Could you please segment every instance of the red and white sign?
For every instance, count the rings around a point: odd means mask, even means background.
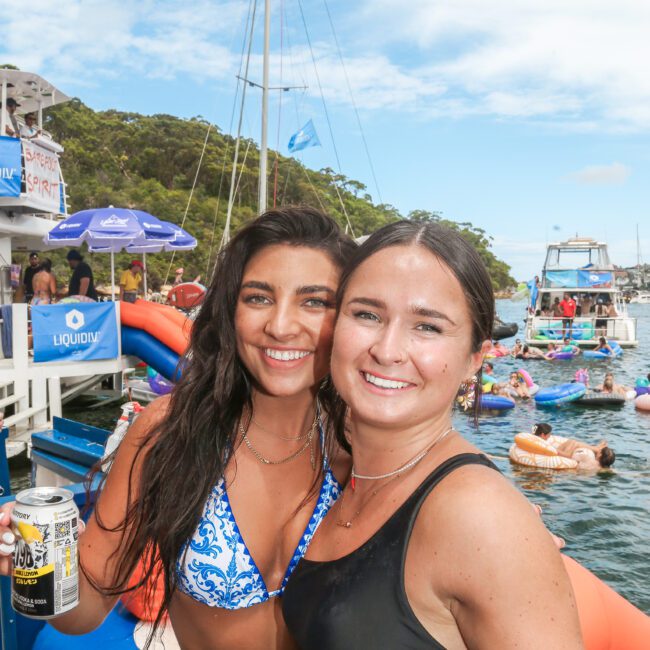
[[[61,202],[61,180],[58,155],[32,142],[23,141],[23,145],[25,176],[25,191],[31,205],[46,212],[59,213]]]

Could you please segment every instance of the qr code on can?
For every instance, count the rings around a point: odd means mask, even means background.
[[[71,521],[64,521],[60,522],[55,522],[55,539],[60,539],[65,538],[69,536],[71,531]]]

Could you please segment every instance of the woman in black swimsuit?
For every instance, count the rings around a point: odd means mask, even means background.
[[[451,409],[460,384],[480,378],[482,355],[488,349],[494,309],[490,278],[474,250],[455,233],[436,224],[400,222],[381,229],[360,247],[342,278],[332,360],[332,376],[343,400],[350,406],[345,434],[343,405],[338,420],[341,442],[351,446],[354,460],[351,478],[341,498],[325,519],[286,588],[282,612],[301,650],[460,648],[539,648],[572,649],[583,648],[572,589],[556,548],[524,498],[480,452],[451,428]]]

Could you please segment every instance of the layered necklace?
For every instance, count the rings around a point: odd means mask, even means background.
[[[351,528],[354,521],[371,500],[382,490],[388,485],[413,468],[426,457],[429,452],[451,432],[454,430],[452,426],[439,436],[423,450],[404,464],[392,471],[384,474],[376,475],[363,475],[356,473],[353,465],[351,472],[350,485],[353,492],[356,488],[356,479],[372,480],[390,479],[385,483],[372,491],[369,497],[360,505],[359,509],[354,512],[350,518],[346,519],[343,514],[343,504],[346,491],[342,492],[339,502],[337,525],[346,528]]]
[[[257,459],[257,460],[266,465],[279,465],[290,462],[304,453],[309,447],[310,451],[310,459],[312,470],[316,470],[316,460],[314,447],[312,443],[320,422],[320,409],[318,403],[316,403],[314,419],[309,429],[305,433],[298,436],[288,437],[283,436],[270,431],[258,423],[251,414],[251,421],[264,431],[284,440],[295,441],[305,439],[304,444],[297,450],[288,456],[284,458],[276,460],[267,458],[260,453],[252,444],[247,434],[248,429],[243,426],[241,418],[239,424],[239,431],[246,446]]]

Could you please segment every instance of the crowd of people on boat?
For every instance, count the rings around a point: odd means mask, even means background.
[[[25,113],[23,119],[22,123],[18,119],[16,111],[21,105],[13,97],[8,97],[6,103],[6,110],[7,122],[4,135],[10,137],[29,140],[33,140],[42,136],[50,137],[37,125],[38,120],[37,116],[34,112]],[[0,102],[0,110],[2,110],[2,106]]]
[[[67,252],[66,258],[70,271],[70,275],[66,290],[59,283],[52,269],[52,261],[48,258],[42,258],[37,251],[31,251],[28,260],[28,265],[21,277],[19,265],[13,265],[17,268],[14,272],[16,288],[20,290],[15,298],[19,301],[22,295],[23,300],[32,305],[53,304],[64,298],[85,301],[98,301],[99,295],[95,286],[93,271],[90,265],[84,260],[84,256],[76,249],[72,249]],[[143,265],[141,261],[136,259],[131,261],[121,274],[119,282],[119,299],[133,303],[142,292],[142,279]]]
[[[583,648],[574,594],[558,550],[532,507],[481,451],[466,441],[451,425],[452,406],[461,383],[480,392],[483,357],[491,347],[494,307],[491,280],[477,252],[455,232],[437,223],[396,222],[382,228],[357,247],[331,219],[308,207],[273,210],[242,228],[222,252],[204,302],[194,324],[182,376],[171,395],[156,400],[134,422],[119,448],[80,543],[80,606],[49,622],[60,631],[80,634],[98,627],[124,592],[137,565],[146,578],[158,576],[164,588],[156,625],[168,614],[181,647],[226,648],[323,648],[540,647]],[[6,575],[11,568],[9,505],[0,514],[0,572]]]

